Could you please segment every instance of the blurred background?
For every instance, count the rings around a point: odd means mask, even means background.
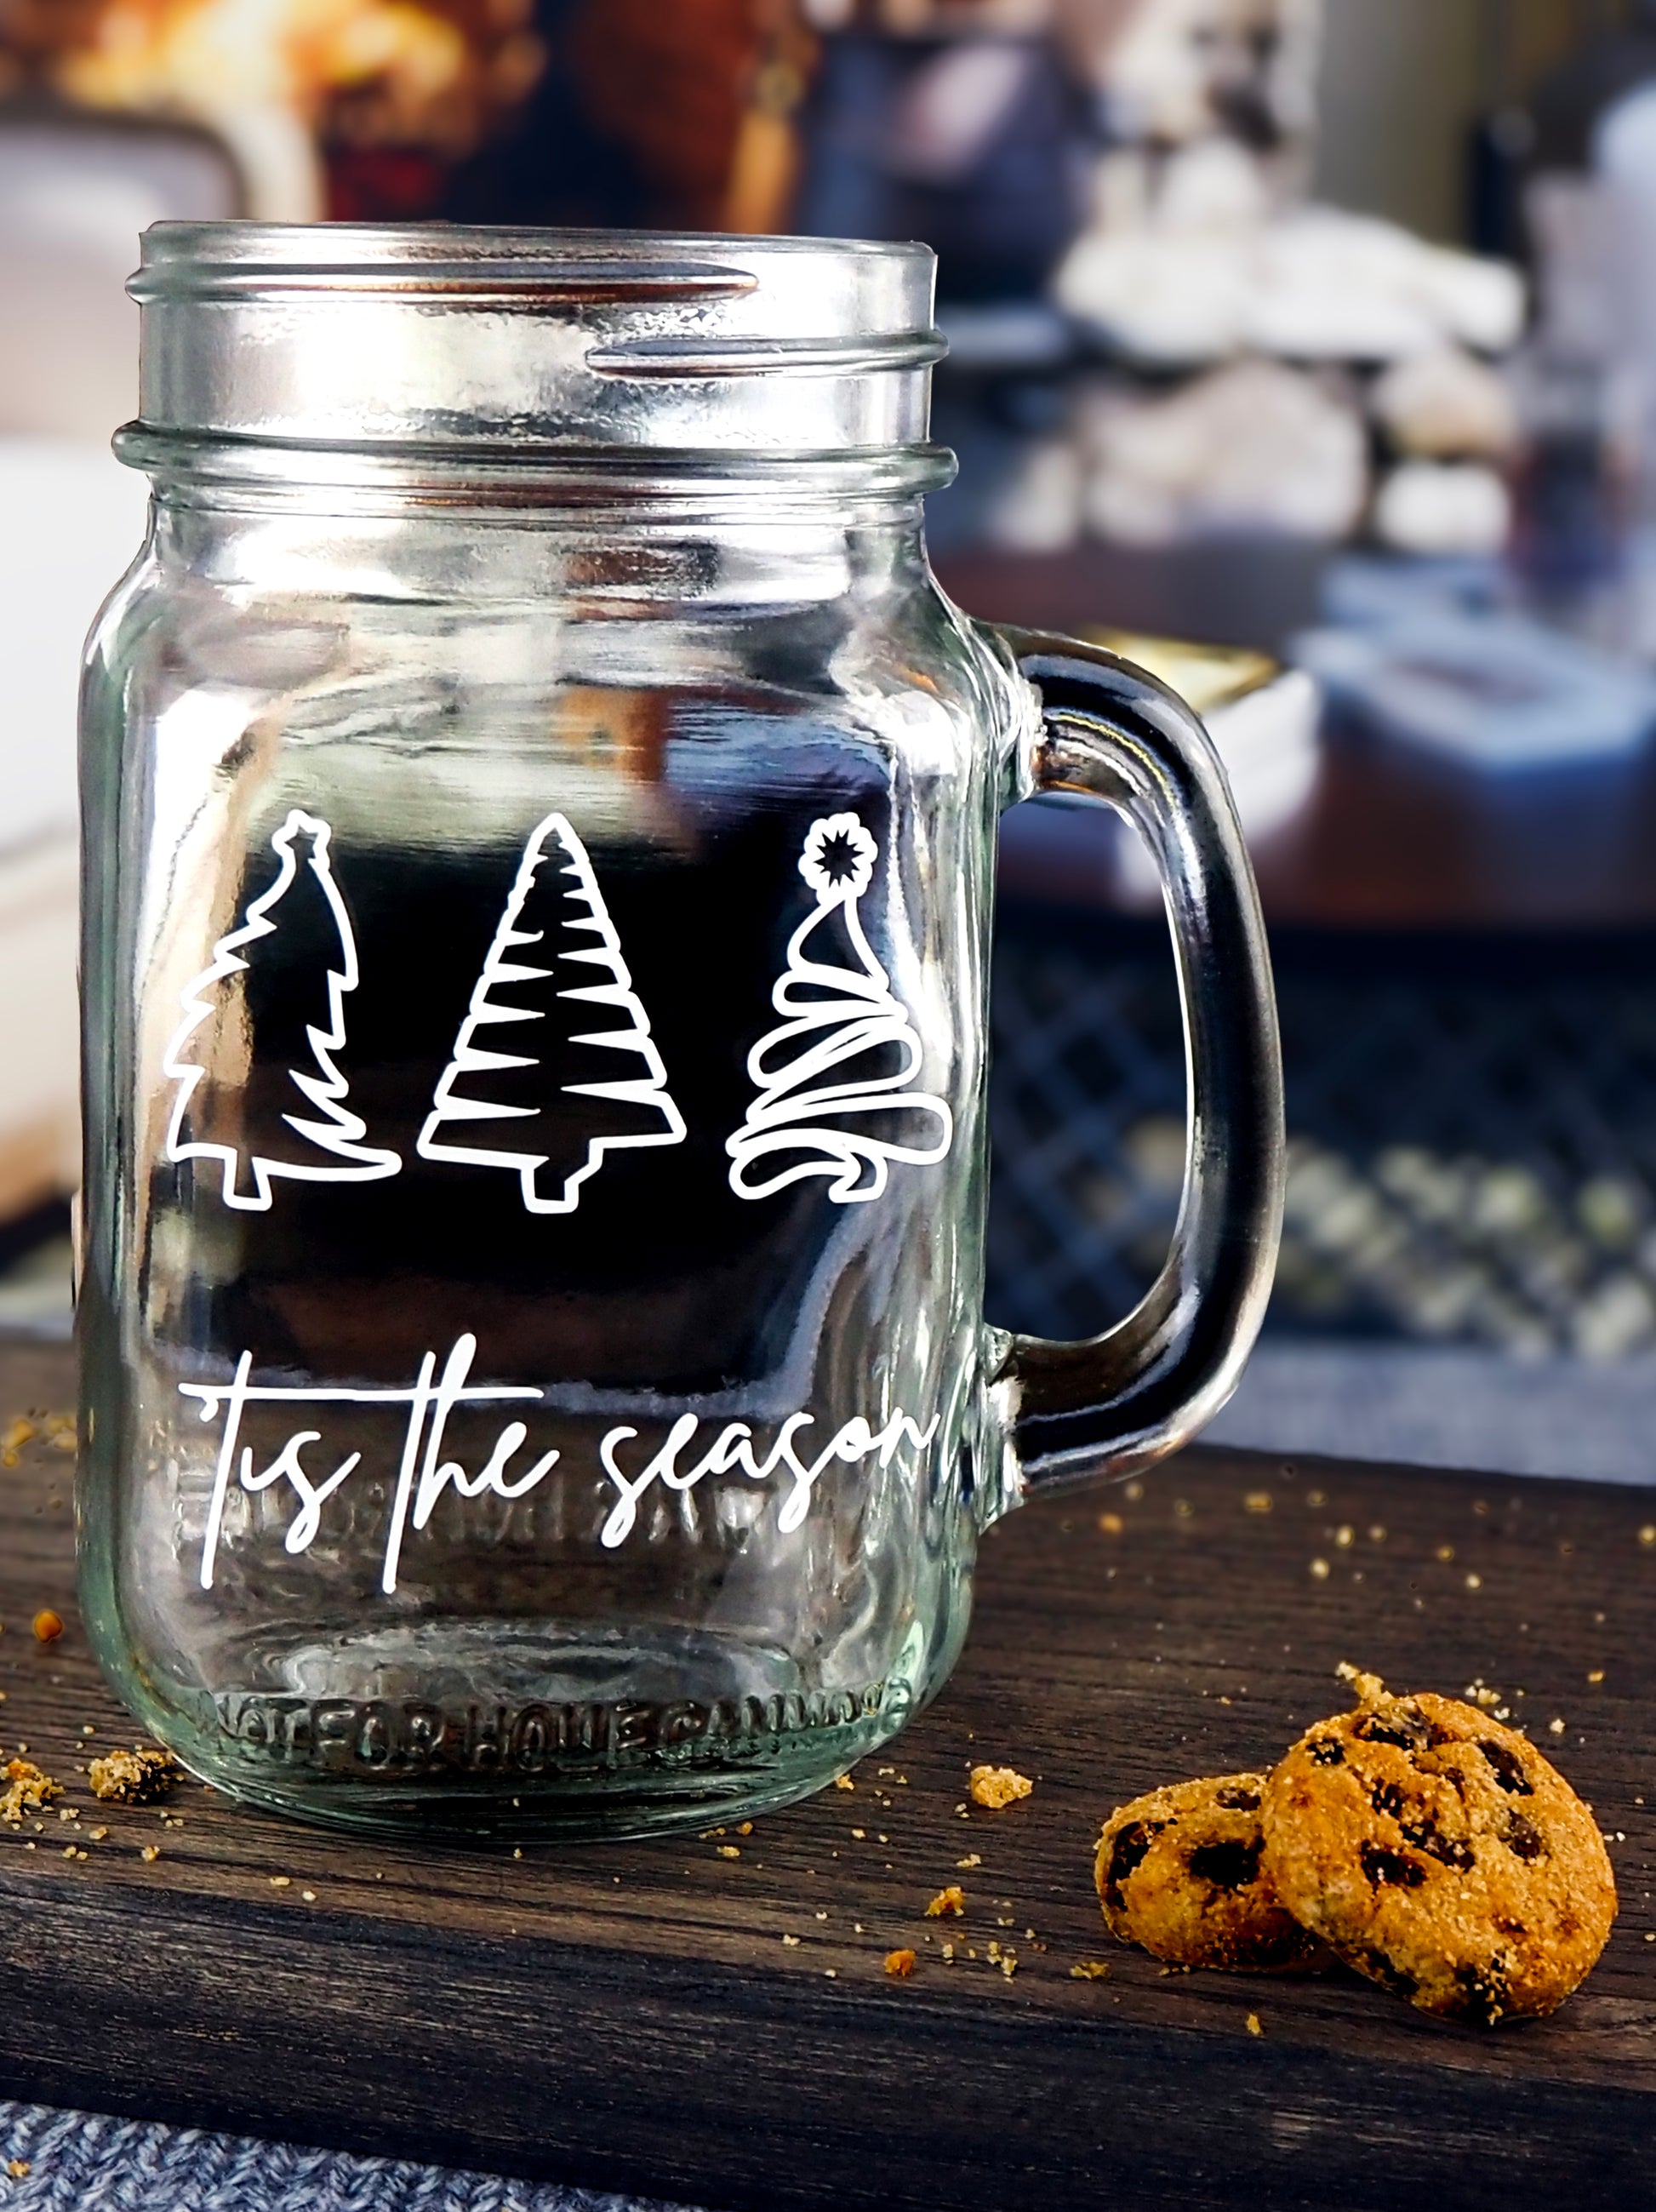
[[[75,1178],[73,713],[78,639],[141,534],[145,488],[107,458],[107,437],[135,403],[136,313],[121,290],[142,227],[164,216],[634,225],[922,238],[937,248],[949,359],[937,376],[936,434],[960,453],[960,482],[931,502],[931,544],[943,583],[972,612],[1095,635],[1162,671],[1210,715],[1253,849],[1277,967],[1287,1065],[1291,1182],[1283,1265],[1265,1343],[1220,1433],[1274,1447],[1650,1480],[1656,1406],[1656,0],[0,0],[0,996],[12,1048],[0,1065],[0,1327],[68,1326],[67,1199]],[[1095,810],[1049,800],[1018,809],[1005,829],[997,1012],[992,1317],[1051,1335],[1089,1334],[1123,1313],[1156,1271],[1177,1209],[1184,1141],[1183,1060],[1165,925],[1143,851]]]

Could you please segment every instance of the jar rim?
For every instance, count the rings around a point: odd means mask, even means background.
[[[427,224],[328,225],[168,222],[144,233],[143,264],[129,285],[143,312],[140,422],[150,430],[349,448],[607,449],[770,454],[888,451],[925,441],[931,368],[947,349],[932,320],[935,255],[916,242]]]
[[[197,295],[221,272],[334,278],[346,289],[354,276],[377,290],[393,286],[421,292],[446,276],[511,276],[520,288],[541,282],[581,282],[599,291],[607,281],[646,280],[653,266],[669,284],[709,292],[755,289],[754,260],[888,263],[915,270],[928,285],[935,256],[925,243],[850,238],[519,225],[498,227],[443,222],[316,223],[167,220],[152,224],[142,236],[143,261],[130,286],[136,297]]]

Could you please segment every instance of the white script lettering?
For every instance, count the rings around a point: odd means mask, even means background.
[[[625,1540],[635,1524],[639,1502],[656,1481],[680,1492],[692,1488],[707,1475],[738,1470],[755,1481],[770,1480],[780,1468],[791,1476],[791,1487],[778,1516],[778,1528],[789,1534],[804,1523],[818,1478],[834,1461],[852,1463],[877,1454],[883,1468],[905,1441],[921,1450],[931,1442],[939,1426],[937,1416],[924,1428],[901,1410],[877,1433],[860,1415],[846,1422],[815,1460],[803,1460],[794,1449],[794,1437],[815,1425],[814,1416],[797,1412],[785,1421],[773,1444],[762,1460],[755,1455],[750,1427],[740,1422],[725,1425],[705,1455],[686,1468],[677,1466],[679,1454],[692,1442],[701,1425],[699,1416],[681,1415],[661,1447],[634,1476],[628,1476],[615,1458],[619,1446],[638,1436],[635,1429],[621,1425],[610,1431],[602,1440],[599,1457],[619,1495],[600,1533],[603,1545],[612,1549]]]
[[[197,1401],[203,1423],[222,1418],[223,1425],[204,1532],[199,1578],[203,1589],[213,1588],[227,1505],[233,1484],[252,1496],[286,1484],[298,1508],[283,1539],[292,1555],[307,1551],[321,1531],[324,1506],[360,1467],[363,1453],[353,1449],[324,1477],[305,1466],[304,1452],[323,1443],[323,1431],[312,1426],[294,1430],[263,1467],[241,1439],[247,1407],[270,1404],[406,1408],[403,1438],[388,1516],[380,1581],[385,1595],[396,1593],[407,1532],[425,1530],[446,1489],[468,1500],[490,1493],[507,1501],[526,1496],[561,1460],[555,1448],[515,1474],[513,1464],[529,1440],[528,1425],[515,1418],[501,1427],[483,1465],[475,1476],[444,1452],[445,1431],[456,1409],[543,1401],[534,1386],[476,1385],[470,1379],[477,1340],[468,1333],[457,1339],[439,1373],[435,1353],[425,1353],[412,1386],[380,1389],[298,1389],[252,1384],[251,1352],[244,1352],[229,1382],[179,1384],[180,1394]],[[830,1466],[877,1459],[884,1469],[904,1445],[922,1452],[938,1433],[937,1416],[924,1426],[898,1408],[878,1431],[860,1415],[846,1420],[813,1455],[802,1441],[817,1419],[802,1410],[787,1416],[768,1445],[760,1445],[746,1422],[726,1422],[700,1455],[688,1456],[703,1425],[701,1415],[679,1414],[662,1443],[629,1474],[616,1455],[640,1432],[626,1424],[609,1428],[597,1443],[601,1468],[617,1494],[599,1533],[604,1548],[618,1547],[636,1527],[640,1505],[654,1486],[685,1493],[710,1475],[738,1473],[755,1483],[786,1482],[776,1526],[789,1534],[804,1525],[819,1481]]]

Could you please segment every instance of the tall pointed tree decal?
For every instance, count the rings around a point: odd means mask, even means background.
[[[785,1020],[752,1048],[747,1066],[756,1093],[741,1127],[727,1140],[731,1188],[742,1198],[758,1200],[810,1176],[828,1179],[828,1198],[840,1205],[869,1201],[886,1189],[891,1164],[931,1164],[945,1158],[953,1139],[952,1111],[945,1100],[912,1086],[923,1060],[922,1042],[864,934],[858,908],[878,854],[876,842],[854,813],[818,818],[808,833],[798,869],[817,902],[790,940],[786,969],[773,990],[773,1006]]]
[[[328,823],[294,808],[271,840],[279,870],[270,888],[248,905],[242,924],[216,943],[212,963],[182,994],[185,1018],[163,1057],[165,1073],[179,1083],[165,1149],[169,1160],[213,1160],[220,1164],[223,1201],[236,1209],[266,1212],[273,1204],[275,1179],[336,1182],[376,1180],[397,1174],[401,1156],[363,1143],[367,1124],[346,1105],[349,1086],[335,1058],[346,1043],[344,999],[359,983],[357,953],[349,914],[332,875]]]
[[[680,1144],[687,1133],[586,850],[567,817],[554,812],[534,829],[416,1148],[426,1159],[504,1169],[519,1176],[525,1207],[532,1213],[570,1213],[610,1151]]]

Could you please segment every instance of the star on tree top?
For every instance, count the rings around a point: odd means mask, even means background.
[[[877,850],[875,841],[855,814],[846,812],[818,819],[808,834],[798,867],[803,878],[823,903],[846,897],[860,897],[870,882]]]

